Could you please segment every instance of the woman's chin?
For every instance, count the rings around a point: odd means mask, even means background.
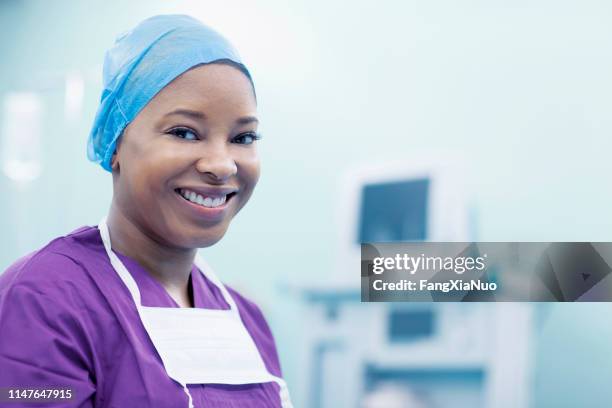
[[[223,236],[217,236],[219,237],[212,238],[200,239],[195,241],[194,248],[204,248],[209,247],[215,244],[221,240]]]
[[[182,234],[182,236],[175,242],[179,243],[180,241],[180,246],[186,248],[204,248],[209,247],[215,244],[221,240],[225,234],[227,228],[223,228],[222,230],[216,228],[213,230],[206,231],[203,233],[197,233],[186,235]]]
[[[198,223],[190,219],[186,220],[182,219],[179,220],[168,217],[163,230],[159,230],[157,235],[172,247],[189,249],[210,247],[222,239],[225,235],[231,222],[231,218],[229,217],[214,223],[210,222]]]

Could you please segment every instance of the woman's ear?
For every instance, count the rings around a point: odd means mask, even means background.
[[[119,163],[116,149],[111,158],[111,169],[114,171],[119,171]]]

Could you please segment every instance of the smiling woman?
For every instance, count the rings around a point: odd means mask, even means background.
[[[213,245],[223,237],[232,219],[248,201],[259,179],[257,102],[250,74],[231,45],[221,36],[191,17],[174,15],[149,18],[118,39],[105,58],[104,89],[88,145],[88,157],[112,173],[113,195],[109,213],[98,225],[79,228],[15,262],[0,278],[0,386],[15,390],[61,388],[62,401],[53,401],[54,406],[103,407],[292,407],[271,333],[258,307],[221,283],[209,266],[197,254],[197,249]]]
[[[112,232],[121,236],[131,236],[141,231],[145,232],[144,236],[165,247],[190,250],[214,244],[224,235],[232,219],[248,201],[259,178],[259,162],[255,141],[257,133],[256,104],[250,81],[241,71],[228,64],[207,64],[190,69],[161,90],[126,128],[111,159],[114,187],[114,197],[108,222]],[[132,248],[133,253],[117,238],[117,250],[135,257],[146,254],[139,248]],[[175,270],[159,271],[170,278],[176,278]],[[132,228],[136,231],[121,231]]]

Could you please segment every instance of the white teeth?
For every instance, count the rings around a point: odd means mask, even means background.
[[[222,205],[226,202],[227,196],[218,197],[212,198],[214,197],[205,197],[192,191],[185,189],[179,189],[179,193],[186,199],[194,203],[205,207],[212,208],[218,207]]]

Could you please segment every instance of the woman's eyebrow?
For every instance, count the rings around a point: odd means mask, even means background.
[[[170,112],[163,116],[180,115],[187,116],[192,118],[195,119],[204,119],[207,117],[204,113],[197,111],[186,109],[179,108]]]
[[[259,123],[259,121],[256,117],[252,116],[245,116],[236,120],[236,123],[240,125],[244,125],[252,123]]]
[[[164,117],[175,115],[181,115],[201,120],[206,119],[206,115],[202,112],[188,109],[180,108],[172,111],[164,115]],[[236,124],[240,125],[244,125],[252,123],[259,123],[259,120],[254,116],[245,116],[236,120]]]

